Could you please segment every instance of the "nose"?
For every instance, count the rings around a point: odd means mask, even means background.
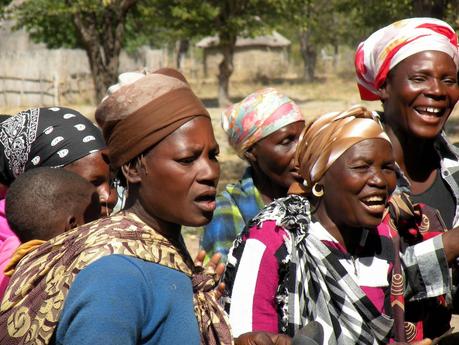
[[[111,212],[116,204],[117,200],[117,194],[115,188],[107,183],[104,183],[97,188],[97,191],[99,196],[99,200],[101,204],[102,210],[102,214],[108,213],[107,214],[111,213]]]
[[[218,161],[210,159],[203,159],[199,172],[198,179],[199,182],[215,186],[217,185],[220,175],[220,165]]]
[[[369,185],[379,188],[385,188],[387,185],[387,181],[383,172],[381,169],[374,169],[374,170],[368,181]]]
[[[427,95],[436,98],[441,98],[445,96],[445,87],[441,80],[437,78],[431,78],[427,88],[426,87],[425,94]]]

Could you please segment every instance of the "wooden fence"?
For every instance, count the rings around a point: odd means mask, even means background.
[[[6,76],[0,76],[0,94],[0,105],[7,106],[21,106],[34,104],[35,105],[42,105],[59,104],[60,100],[60,84],[57,75],[51,79],[41,78],[34,79],[32,78],[26,78]]]
[[[93,101],[94,93],[94,88],[91,75],[85,73],[79,74],[66,75],[66,78],[62,78],[56,73],[51,79],[47,78],[25,78],[0,75],[0,107],[9,108],[7,107],[38,106],[43,106],[58,105],[62,103],[87,103]]]

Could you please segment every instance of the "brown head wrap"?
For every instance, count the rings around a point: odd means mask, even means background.
[[[202,103],[192,91],[183,75],[175,69],[163,68],[138,79],[132,83],[121,87],[101,102],[96,111],[96,120],[102,129],[108,146],[111,163],[114,168],[118,168],[139,155],[146,150],[159,142],[195,116],[205,116],[210,118],[209,114]]]
[[[303,184],[293,183],[288,193],[295,194],[309,194],[314,184],[319,181],[334,162],[348,149],[355,144],[367,139],[381,138],[387,140],[390,144],[390,140],[380,124],[372,118],[372,114],[365,108],[361,106],[355,106],[344,112],[336,112],[325,114],[306,126],[302,133],[297,146],[295,157],[295,163],[299,168],[299,172],[304,180]]]

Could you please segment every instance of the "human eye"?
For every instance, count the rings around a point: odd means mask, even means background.
[[[291,145],[296,140],[295,136],[291,135],[285,137],[280,140],[279,144],[285,146]]]
[[[193,154],[189,154],[191,155],[186,155],[180,158],[176,159],[177,162],[184,165],[189,165],[193,163],[197,158],[197,155]]]
[[[219,148],[216,148],[212,150],[209,153],[209,158],[213,160],[218,161],[218,159],[220,152]]]
[[[368,169],[370,165],[369,163],[361,161],[362,162],[356,162],[352,163],[349,165],[352,170],[359,171],[363,171]]]
[[[394,162],[387,162],[389,163],[385,163],[382,168],[387,171],[394,172],[395,172],[396,169],[395,164]]]
[[[410,80],[416,83],[420,83],[425,81],[427,79],[426,76],[420,74],[417,74],[410,76],[409,79]]]
[[[443,83],[444,83],[449,86],[453,86],[457,85],[457,78],[453,77],[446,77],[443,79]]]
[[[98,178],[93,178],[95,179],[90,180],[90,182],[93,186],[97,187],[101,185],[105,182],[105,179],[102,177],[96,177]]]

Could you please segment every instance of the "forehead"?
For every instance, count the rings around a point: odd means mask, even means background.
[[[357,160],[371,160],[373,161],[378,159],[385,160],[393,160],[393,156],[392,147],[390,143],[386,140],[381,138],[375,138],[371,139],[367,139],[359,142],[347,149],[337,161],[341,161],[342,163]]]
[[[277,138],[292,134],[296,135],[298,134],[299,135],[303,129],[305,125],[305,121],[297,121],[284,126],[278,129],[260,140],[270,141],[275,141]]]
[[[160,153],[166,153],[170,151],[200,148],[204,146],[213,146],[217,145],[210,119],[204,116],[198,116],[184,124],[168,136],[153,148],[150,152],[151,154]]]
[[[81,176],[89,181],[96,177],[102,176],[106,176],[108,172],[109,168],[105,151],[97,151],[79,159],[76,161],[63,168],[74,172]]]
[[[414,71],[428,69],[434,70],[447,71],[453,73],[457,71],[456,65],[453,59],[447,54],[443,52],[439,51],[424,51],[412,55],[398,63],[391,71],[390,74],[396,75],[400,72],[407,71]]]

